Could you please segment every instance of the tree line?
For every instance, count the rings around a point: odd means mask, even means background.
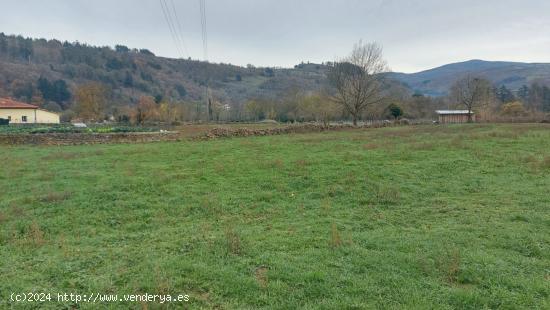
[[[229,65],[219,65],[197,62],[179,62],[172,64],[157,61],[153,53],[147,50],[131,49],[121,44],[113,48],[88,46],[84,44],[30,39],[0,34],[0,57],[15,58],[22,62],[49,63],[50,69],[71,79],[40,76],[34,81],[5,78],[0,84],[12,90],[12,95],[18,99],[39,105],[54,112],[62,112],[64,121],[76,118],[91,121],[113,120],[142,124],[156,122],[229,121],[259,121],[267,119],[282,122],[314,121],[327,123],[333,121],[349,121],[356,125],[360,120],[412,118],[417,119],[432,119],[437,108],[460,108],[495,116],[521,117],[550,112],[550,89],[545,83],[535,82],[514,91],[502,86],[496,86],[482,77],[468,76],[459,78],[452,88],[449,96],[436,98],[413,93],[408,89],[384,77],[389,70],[381,46],[375,43],[357,43],[348,56],[320,65],[303,63],[297,66],[303,76],[315,76],[311,81],[315,87],[301,85],[290,71],[254,67],[240,68]],[[216,89],[224,89],[227,83],[236,85],[255,75],[268,79],[259,89],[269,94],[248,95],[238,99]],[[175,70],[197,83],[189,87],[177,82],[167,83],[158,77],[170,74]],[[204,87],[208,83],[210,87],[208,111],[205,104]],[[83,76],[94,81],[88,82]],[[143,55],[137,58],[132,55]]]

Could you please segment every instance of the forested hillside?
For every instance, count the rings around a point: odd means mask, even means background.
[[[108,90],[109,96],[106,109],[116,109],[120,107],[135,105],[143,95],[152,96],[156,101],[185,102],[190,105],[205,100],[205,83],[209,85],[212,98],[226,105],[235,106],[241,105],[247,100],[255,98],[279,98],[287,93],[289,89],[298,88],[304,91],[321,89],[326,80],[326,66],[313,64],[300,64],[293,69],[259,68],[250,65],[245,68],[228,64],[213,64],[195,60],[170,59],[156,56],[148,49],[132,49],[125,46],[107,47],[97,47],[75,42],[71,43],[52,40],[25,38],[21,36],[11,36],[0,33],[0,97],[12,97],[26,102],[42,105],[53,111],[63,111],[71,109],[78,86],[93,82],[101,83]]]
[[[302,63],[291,69],[244,67],[227,64],[215,64],[189,59],[173,59],[158,57],[146,49],[133,49],[125,46],[97,47],[75,42],[27,38],[0,33],[0,97],[8,97],[38,105],[49,110],[62,113],[64,121],[77,118],[99,121],[105,119],[142,123],[153,122],[195,121],[207,119],[231,121],[273,119],[283,122],[328,119],[329,115],[337,119],[347,119],[346,112],[327,101],[329,64]],[[470,61],[445,66],[413,74],[394,73],[384,74],[382,92],[387,100],[369,109],[361,117],[391,117],[387,107],[391,104],[403,107],[405,118],[433,118],[436,108],[459,107],[455,99],[447,96],[453,84],[465,75],[469,74],[486,79],[493,85],[493,96],[498,100],[492,105],[493,113],[501,113],[505,104],[514,103],[512,114],[525,115],[525,111],[550,112],[550,64],[531,64],[500,62]],[[206,84],[209,88],[210,110],[206,110]]]

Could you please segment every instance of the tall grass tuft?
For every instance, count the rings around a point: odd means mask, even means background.
[[[27,240],[30,244],[38,247],[43,245],[45,244],[44,233],[36,221],[33,221],[31,224],[27,233]]]
[[[445,281],[451,284],[456,284],[459,279],[459,275],[461,268],[461,257],[459,249],[456,248],[444,254],[444,256],[440,258],[440,269],[443,273]]]
[[[540,164],[540,166],[542,170],[549,169],[550,169],[550,156],[545,156],[542,160]]]
[[[47,194],[41,197],[40,200],[41,201],[45,203],[56,203],[61,202],[69,198],[70,198],[71,195],[72,194],[66,191],[64,192],[50,192]]]
[[[331,227],[331,233],[329,245],[333,248],[338,248],[342,245],[342,241],[340,233],[336,224],[334,222]]]
[[[396,204],[400,202],[401,196],[399,188],[398,188],[394,186],[389,186],[386,185],[376,188],[375,195],[376,201],[381,204]]]
[[[259,266],[255,271],[255,278],[257,282],[261,288],[266,288],[268,284],[269,279],[268,278],[268,267],[264,266]]]
[[[225,232],[225,236],[226,246],[228,253],[236,255],[240,255],[242,252],[242,245],[240,236],[238,234],[233,227],[228,227]]]

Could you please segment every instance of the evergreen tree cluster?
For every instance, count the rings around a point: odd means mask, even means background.
[[[64,106],[64,103],[68,101],[71,97],[71,94],[65,81],[61,79],[51,82],[46,78],[40,77],[37,82],[37,88],[42,94],[43,99],[47,101],[51,101],[55,102],[61,106]]]
[[[519,100],[524,103],[525,106],[532,110],[546,112],[550,112],[550,87],[534,81],[530,86],[524,85],[514,92],[503,85],[495,90],[495,96],[501,104],[505,104]]]

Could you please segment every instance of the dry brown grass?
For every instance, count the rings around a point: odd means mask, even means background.
[[[228,227],[225,232],[225,236],[226,248],[229,254],[240,255],[242,252],[242,244],[240,236],[238,234],[233,227]]]
[[[43,196],[39,199],[41,202],[48,203],[58,203],[68,199],[71,197],[71,193],[67,191],[62,192],[58,192],[52,191],[54,192],[50,192]]]
[[[444,256],[440,262],[440,266],[444,274],[445,279],[448,283],[452,284],[456,284],[458,281],[458,277],[460,272],[461,266],[461,257],[459,249],[454,249],[448,253]]]
[[[331,206],[331,201],[329,199],[325,199],[321,201],[321,205],[322,215],[324,215],[325,216],[330,214]]]
[[[381,147],[379,144],[375,143],[368,143],[363,145],[363,149],[368,150],[373,150],[377,149]]]
[[[32,245],[38,247],[44,245],[46,242],[44,237],[45,235],[36,221],[33,221],[29,227],[28,231],[27,232],[27,242]]]
[[[449,147],[456,149],[469,149],[471,145],[472,144],[468,142],[465,135],[460,135],[456,137],[449,141]]]
[[[329,186],[327,190],[327,195],[330,197],[334,197],[336,196],[343,191],[343,187],[341,185],[335,184],[333,184]]]
[[[342,244],[342,239],[340,233],[336,224],[334,222],[331,226],[331,231],[329,243],[330,247],[335,248],[339,248]]]
[[[138,155],[143,153],[146,152],[145,146],[141,145],[136,145],[136,146],[131,148],[127,148],[121,151],[120,150],[120,154],[124,155],[124,157],[128,157],[134,155]],[[150,152],[148,151],[147,151],[148,153]]]
[[[542,169],[550,169],[550,155],[549,157],[548,155],[544,157],[541,162],[540,167]]]
[[[3,211],[0,211],[0,224],[7,221],[8,217]]]
[[[309,162],[306,160],[302,159],[295,161],[295,165],[300,168],[303,168],[309,165]]]
[[[518,132],[502,131],[492,131],[487,134],[487,136],[492,138],[509,139],[517,139],[521,136],[520,135]]]
[[[537,157],[531,154],[526,156],[525,156],[520,159],[521,162],[526,163],[530,165],[538,163],[538,161]]]
[[[383,204],[396,204],[400,202],[401,196],[399,188],[398,188],[394,186],[390,186],[386,185],[387,186],[381,186],[376,189],[375,196],[377,202]]]
[[[42,160],[50,161],[57,160],[69,160],[83,157],[83,154],[71,152],[53,152],[43,157],[42,156]]]
[[[268,267],[264,266],[259,266],[255,271],[254,273],[256,281],[259,285],[262,288],[266,288],[268,284],[269,279],[268,278]]]
[[[13,202],[11,203],[10,204],[11,214],[15,217],[20,217],[18,218],[25,216],[25,210],[18,205],[17,203]]]
[[[417,131],[417,130],[411,127],[408,127],[410,128],[399,130],[391,130],[381,131],[380,136],[386,139],[391,138],[397,138],[410,137],[414,135]]]
[[[284,164],[282,160],[280,159],[276,159],[268,162],[268,167],[271,168],[276,169],[280,169],[284,168]]]
[[[410,147],[412,150],[417,151],[431,151],[435,149],[436,148],[436,144],[435,143],[427,142],[416,142],[418,143],[413,143]]]
[[[334,141],[341,140],[341,138],[336,136],[328,136],[321,134],[310,135],[312,134],[305,136],[304,138],[298,139],[297,138],[296,143],[309,144],[319,144],[326,143],[330,141]]]
[[[537,173],[550,169],[550,156],[546,155],[539,159],[540,158],[532,154],[518,158],[520,162],[526,165],[530,168],[532,172]]]
[[[40,171],[40,173],[36,178],[37,181],[44,181],[42,182],[53,180],[51,179],[55,179],[56,176],[55,173],[54,173],[50,171],[42,170],[44,171]]]
[[[160,267],[156,266],[154,270],[155,274],[155,278],[156,292],[154,293],[166,295],[170,293],[172,286],[170,280],[171,277],[167,276],[166,274]]]
[[[432,262],[423,254],[418,254],[419,257],[417,259],[417,264],[420,270],[425,276],[429,276],[433,274],[434,268]]]
[[[214,218],[218,218],[223,215],[223,209],[219,203],[218,204],[217,198],[215,193],[211,194],[213,195],[208,195],[203,197],[199,206],[200,208],[200,212],[201,212],[210,216]]]

